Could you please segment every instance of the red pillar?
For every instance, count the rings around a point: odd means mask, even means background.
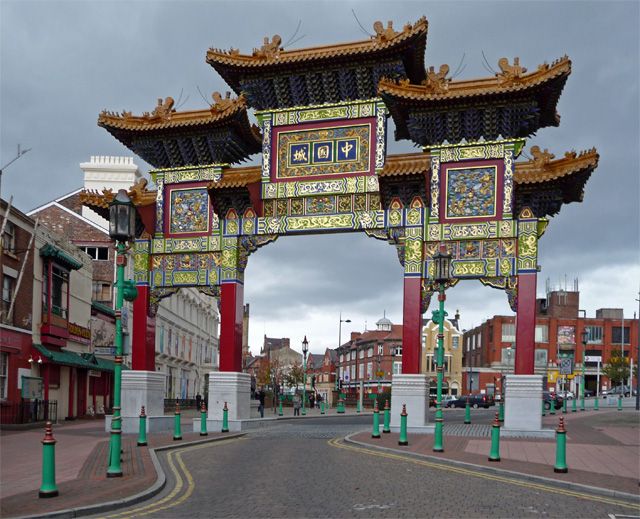
[[[221,284],[220,307],[221,326],[220,335],[220,364],[219,368],[221,372],[242,372],[242,342],[243,320],[243,284],[236,282],[230,282]]]
[[[50,374],[50,365],[48,364],[43,364],[43,383],[44,389],[43,387],[44,395],[44,400],[47,401],[49,400],[49,396]]]
[[[515,374],[526,375],[534,375],[535,345],[536,299],[536,283],[537,275],[534,271],[529,273],[518,274],[516,334],[515,369]]]
[[[420,370],[421,330],[421,277],[408,277],[404,276],[404,285],[403,316],[402,349],[402,374],[418,374]]]
[[[68,403],[68,418],[74,418],[74,411],[75,377],[75,368],[69,366],[69,380]]]
[[[137,285],[138,295],[133,304],[133,321],[132,344],[132,369],[136,370],[155,371],[155,317],[150,317],[150,288],[146,285]]]

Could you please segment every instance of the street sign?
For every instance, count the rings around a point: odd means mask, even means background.
[[[380,378],[384,377],[384,371],[381,370],[376,372],[376,377]]]
[[[571,358],[564,358],[560,359],[560,374],[563,375],[568,375],[573,373],[573,363]]]
[[[94,353],[98,355],[113,356],[115,355],[115,347],[94,347]]]
[[[585,355],[585,362],[602,362],[602,356],[598,355],[599,356],[591,355],[592,356],[587,355],[586,357]]]

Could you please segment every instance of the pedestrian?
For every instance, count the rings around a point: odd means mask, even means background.
[[[199,393],[197,393],[195,398],[196,402],[196,410],[199,411],[201,410],[202,397],[201,396]]]
[[[320,408],[321,407],[321,403],[323,399],[322,395],[319,392],[316,399],[316,407]]]
[[[299,416],[300,414],[301,403],[301,399],[300,395],[297,390],[293,396],[293,404],[294,416]]]
[[[314,408],[315,401],[315,397],[313,391],[309,396],[309,408],[312,409]]]
[[[265,397],[265,393],[264,389],[260,389],[258,392],[257,396],[259,401],[259,410],[261,418],[265,417],[264,416]]]

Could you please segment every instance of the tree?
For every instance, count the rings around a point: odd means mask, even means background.
[[[612,386],[623,384],[628,379],[630,370],[628,358],[622,358],[620,350],[612,350],[608,363],[603,366],[603,373],[610,379]]]
[[[304,378],[302,366],[296,361],[291,367],[285,378],[286,382],[289,387],[295,387],[297,391],[299,385],[303,383],[303,378]]]

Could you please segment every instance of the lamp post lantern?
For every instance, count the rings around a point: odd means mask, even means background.
[[[583,411],[585,410],[585,396],[584,392],[585,388],[585,365],[586,345],[588,341],[589,337],[589,331],[585,328],[582,333],[582,343],[583,347],[582,352],[582,365],[581,374],[580,397],[581,401],[580,410]]]
[[[451,256],[441,244],[440,248],[433,258],[434,268],[434,280],[438,286],[438,293],[439,309],[433,312],[433,322],[438,324],[438,341],[436,361],[437,365],[437,392],[434,443],[433,452],[443,452],[443,423],[442,400],[442,390],[444,374],[444,322],[447,314],[444,309],[446,297],[445,292],[446,285],[450,278]]]
[[[126,191],[121,189],[110,204],[109,209],[109,236],[115,242],[117,251],[116,262],[117,267],[116,276],[115,329],[114,404],[111,426],[107,477],[121,477],[122,473],[120,456],[121,452],[121,434],[122,430],[121,415],[121,386],[123,354],[123,339],[121,315],[124,298],[132,302],[138,294],[133,282],[124,280],[124,271],[127,261],[126,257],[127,243],[131,241],[135,235],[135,209]]]
[[[306,362],[308,351],[308,341],[305,334],[302,342],[303,362],[303,388],[302,411],[302,416],[306,415],[306,374],[307,370],[306,366]]]
[[[349,319],[342,319],[341,313],[340,311],[339,320],[339,336],[338,347],[342,346],[341,345],[341,327],[342,323],[349,323],[352,321]]]

